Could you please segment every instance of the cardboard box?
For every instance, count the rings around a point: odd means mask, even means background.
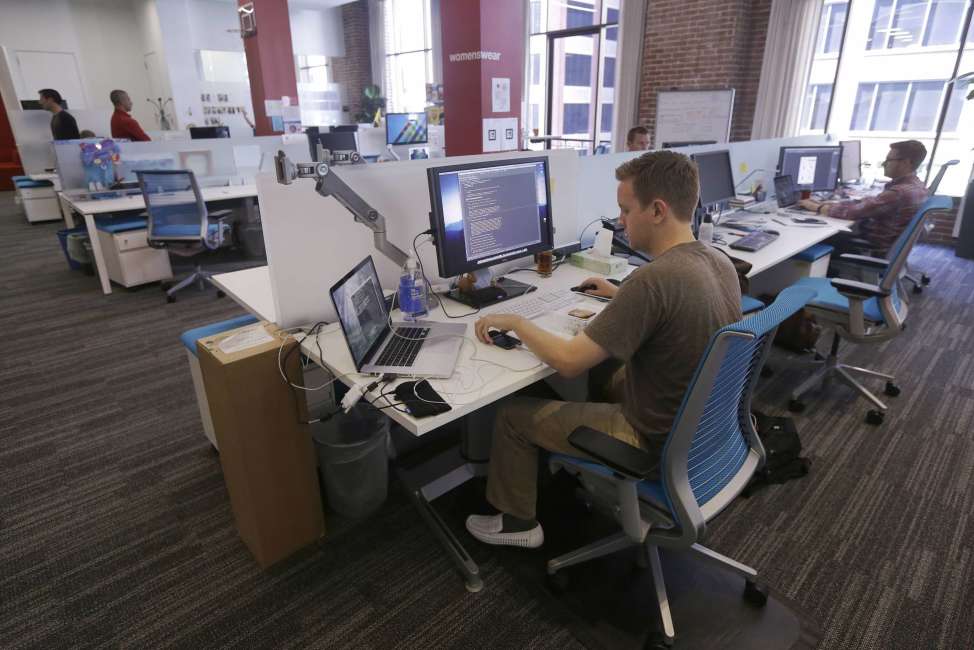
[[[298,404],[279,372],[278,362],[282,339],[274,324],[261,322],[197,341],[199,361],[219,449],[223,471],[239,533],[261,567],[266,568],[324,536],[324,521],[313,445],[307,421],[307,412],[302,391],[298,391]],[[287,376],[297,383],[301,377],[299,353],[295,352],[286,361]],[[289,339],[281,354],[282,359],[296,343]]]

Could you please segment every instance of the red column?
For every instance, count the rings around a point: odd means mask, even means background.
[[[520,123],[523,80],[525,37],[524,9],[522,0],[441,0],[441,9],[445,134],[447,152],[450,156],[483,153],[483,119],[517,117],[518,124],[515,130],[515,147],[520,145]],[[509,111],[493,112],[492,83],[493,78],[508,79],[510,86]]]
[[[271,135],[282,131],[273,129],[271,118],[266,115],[264,100],[279,100],[285,96],[291,98],[291,105],[297,105],[297,88],[287,0],[238,0],[238,6],[252,4],[255,12],[256,34],[243,37],[254,112],[256,135]]]

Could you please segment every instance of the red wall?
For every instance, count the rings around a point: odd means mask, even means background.
[[[12,176],[23,175],[23,170],[19,161],[19,156],[4,104],[0,101],[0,190],[13,190]]]
[[[272,130],[271,121],[266,115],[264,100],[278,100],[284,96],[291,97],[293,106],[297,104],[297,89],[287,0],[238,0],[238,6],[250,1],[254,2],[257,32],[255,36],[244,38],[244,43],[255,119],[256,135],[269,135],[281,132]]]
[[[445,135],[448,156],[482,153],[482,119],[489,118],[520,117],[523,87],[524,25],[523,7],[520,0],[442,0],[441,8]],[[492,113],[491,80],[495,77],[509,78],[511,87],[510,112]],[[498,52],[502,56],[496,61],[481,59],[458,61],[450,61],[451,54],[481,51]]]

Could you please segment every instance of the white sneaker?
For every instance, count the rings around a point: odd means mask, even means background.
[[[539,523],[531,530],[515,532],[503,532],[503,514],[497,514],[492,516],[478,515],[470,515],[466,521],[466,529],[477,539],[487,544],[515,546],[526,548],[538,548],[544,543],[544,536],[542,528]]]

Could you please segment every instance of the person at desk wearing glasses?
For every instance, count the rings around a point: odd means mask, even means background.
[[[800,207],[835,218],[856,221],[853,233],[839,233],[826,241],[836,248],[834,255],[856,251],[862,248],[860,241],[865,240],[872,251],[885,255],[927,197],[927,189],[915,173],[926,156],[926,148],[920,141],[908,140],[890,144],[890,149],[883,163],[884,175],[892,179],[878,195],[858,200],[839,202],[821,202],[809,199],[800,202]]]
[[[543,544],[543,529],[536,519],[537,465],[539,448],[576,456],[586,456],[567,442],[568,434],[585,424],[659,457],[686,390],[712,335],[720,328],[741,319],[741,296],[736,271],[726,255],[694,239],[690,226],[699,191],[697,167],[686,155],[660,150],[629,160],[616,170],[620,220],[633,247],[651,254],[655,261],[636,269],[618,288],[602,278],[590,278],[583,283],[591,294],[613,298],[582,332],[569,341],[548,333],[520,315],[493,314],[477,320],[474,331],[481,341],[490,344],[489,329],[513,332],[531,352],[565,377],[574,377],[591,369],[589,380],[591,402],[568,402],[517,396],[503,402],[496,415],[486,497],[496,514],[469,516],[465,526],[474,537],[486,543],[534,548]]]
[[[132,141],[150,141],[151,139],[144,131],[140,125],[130,114],[133,103],[127,92],[122,90],[113,90],[110,94],[110,99],[115,109],[111,119],[111,134],[113,138],[126,138]]]

